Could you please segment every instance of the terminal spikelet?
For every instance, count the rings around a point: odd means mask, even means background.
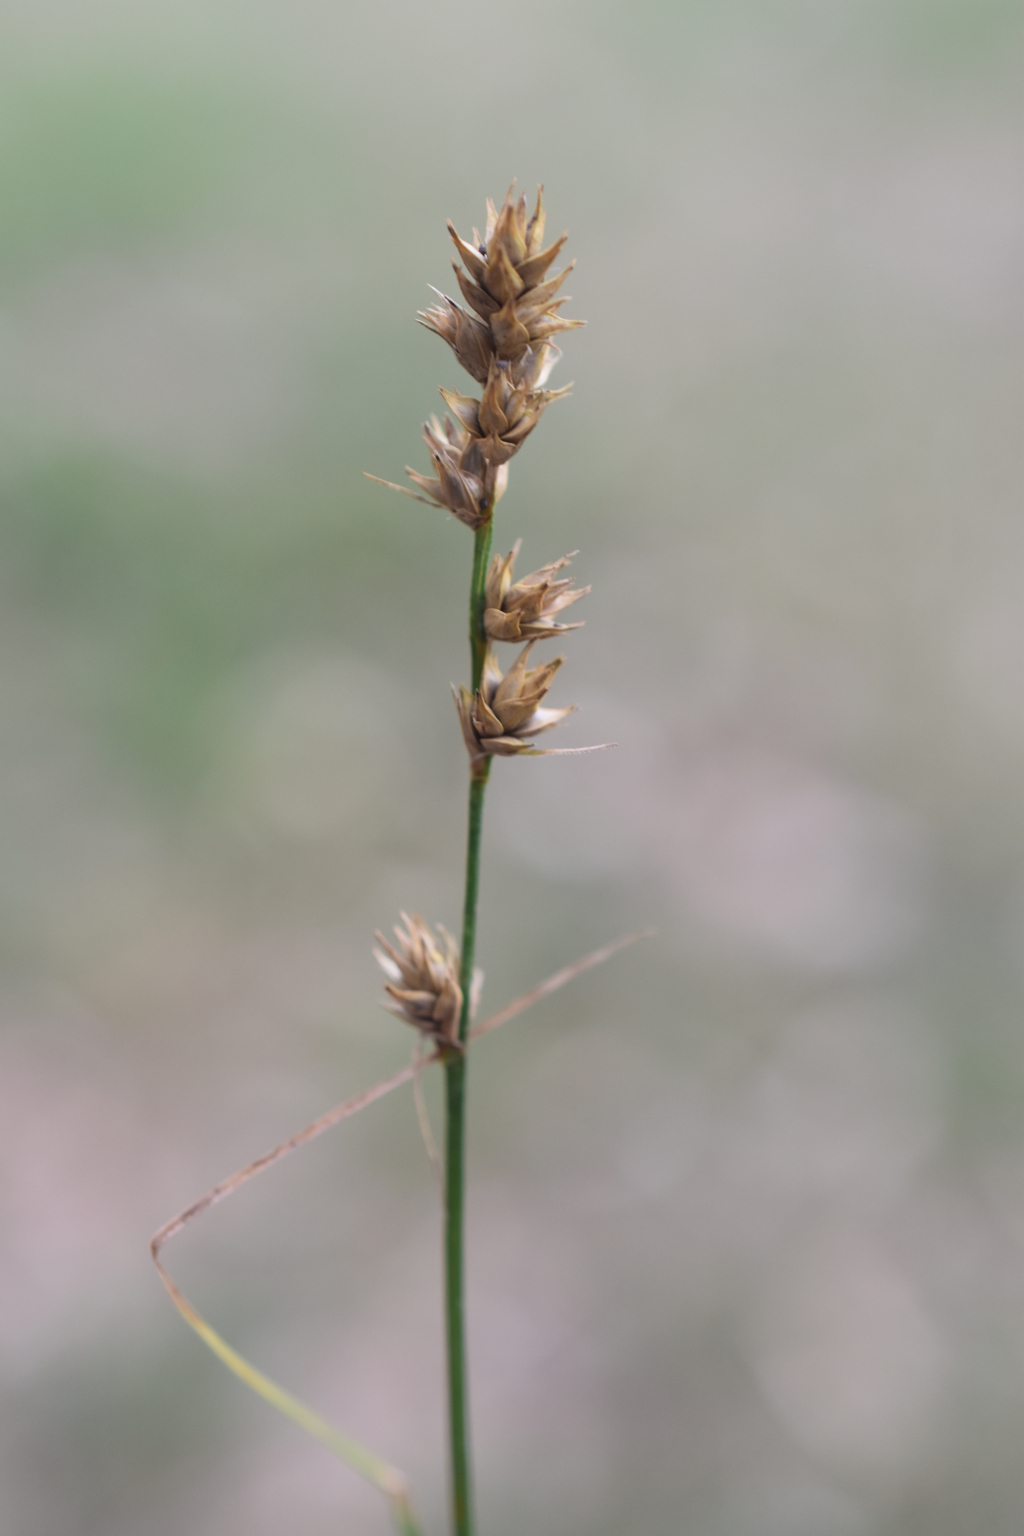
[[[545,217],[542,188],[538,188],[535,210],[528,218],[525,194],[513,201],[514,182],[499,211],[488,199],[486,228],[483,242],[474,228],[472,245],[461,238],[450,220],[447,227],[464,266],[452,263],[463,296],[474,313],[488,330],[495,357],[514,363],[559,332],[580,326],[583,322],[562,317],[557,313],[567,299],[554,297],[575,263],[569,263],[558,275],[546,279],[546,275],[567,239],[565,232],[547,248],[543,248]],[[431,321],[429,311],[423,321],[444,335],[445,331]]]
[[[508,462],[533,430],[549,403],[568,395],[571,386],[551,391],[544,386],[561,352],[551,339],[558,333],[584,324],[559,315],[566,297],[555,297],[574,263],[551,278],[546,275],[568,237],[564,234],[544,249],[545,214],[541,187],[533,214],[528,217],[525,195],[513,200],[514,182],[499,210],[488,200],[484,241],[474,228],[472,245],[462,239],[449,220],[448,229],[465,266],[453,264],[467,308],[435,289],[439,302],[418,313],[419,322],[446,341],[461,365],[483,389],[479,399],[446,389],[440,390],[451,415],[425,423],[423,434],[435,468],[433,476],[406,469],[417,490],[367,476],[429,505],[442,506],[474,531],[488,521],[506,486]]]
[[[489,492],[498,489],[491,477],[517,452],[550,403],[567,395],[571,386],[555,391],[543,387],[561,354],[551,337],[584,322],[566,319],[557,312],[566,300],[555,296],[573,266],[572,262],[553,278],[544,277],[568,236],[564,235],[543,250],[544,216],[542,188],[531,218],[523,195],[515,202],[511,187],[499,211],[489,200],[484,242],[474,229],[472,245],[463,240],[450,222],[448,228],[465,267],[454,267],[468,309],[439,292],[438,303],[419,313],[420,322],[447,342],[461,365],[483,389],[480,399],[442,388],[442,397],[469,440],[460,450],[467,462],[462,466],[480,484],[480,493],[472,497],[472,518],[479,519]],[[464,515],[465,496],[455,506],[443,481],[437,486],[412,472],[412,477],[435,503],[447,506],[472,527],[480,524]]]
[[[499,641],[520,641],[554,637],[583,625],[554,623],[555,615],[590,592],[591,587],[575,588],[571,577],[557,579],[558,575],[571,561],[572,555],[564,556],[513,583],[514,562],[522,545],[519,539],[508,556],[495,555],[491,561],[485,583],[484,629],[489,639]]]

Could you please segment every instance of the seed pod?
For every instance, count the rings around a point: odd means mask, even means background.
[[[542,567],[513,585],[513,567],[522,543],[519,539],[508,556],[495,555],[491,561],[486,578],[484,628],[489,639],[501,641],[533,640],[557,636],[582,625],[556,623],[553,616],[590,592],[591,588],[575,589],[571,577],[556,580],[557,574],[571,562],[572,554]]]
[[[405,927],[394,926],[398,947],[391,945],[378,930],[373,954],[388,979],[384,986],[389,999],[384,1007],[439,1043],[457,1042],[462,995],[459,979],[459,951],[455,940],[438,924],[438,938],[418,915],[409,916],[403,912],[401,917]]]
[[[576,710],[575,705],[556,709],[542,707],[541,702],[564,658],[560,656],[533,669],[526,666],[535,641],[530,640],[506,675],[502,675],[492,651],[488,648],[480,687],[475,694],[463,686],[456,694],[456,702],[466,744],[473,768],[479,768],[489,755],[510,756],[528,752],[534,755],[544,755],[543,750],[535,748],[530,738],[554,726]]]

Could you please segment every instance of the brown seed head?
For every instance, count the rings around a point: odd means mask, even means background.
[[[554,298],[573,266],[572,262],[556,276],[545,280],[548,271],[568,237],[565,233],[544,250],[543,241],[545,218],[542,187],[538,191],[534,214],[528,218],[525,195],[513,202],[514,183],[499,211],[488,199],[488,216],[483,242],[474,228],[472,245],[462,239],[449,220],[448,228],[465,270],[453,263],[463,298],[490,333],[490,346],[497,359],[514,362],[560,331],[580,326],[583,322],[562,318],[557,312],[566,300]],[[479,372],[468,369],[482,383]],[[437,324],[430,327],[444,333]]]
[[[533,216],[528,219],[525,196],[514,202],[511,188],[499,211],[490,202],[484,243],[475,229],[473,245],[463,241],[450,222],[448,227],[466,270],[455,269],[468,311],[441,293],[441,304],[420,313],[420,322],[448,341],[460,363],[484,388],[480,400],[442,389],[442,396],[461,424],[478,442],[483,460],[492,467],[504,466],[530,434],[548,404],[569,394],[569,387],[553,392],[543,387],[560,353],[550,338],[581,323],[561,318],[557,312],[566,299],[554,297],[572,265],[552,279],[543,278],[567,236],[543,251],[544,210],[541,188]]]
[[[455,940],[438,924],[437,938],[422,918],[401,913],[404,927],[394,926],[398,946],[391,945],[378,930],[375,935],[377,942],[374,955],[388,979],[384,986],[390,1000],[383,1006],[441,1044],[457,1042],[462,995],[459,979],[459,951]]]
[[[502,675],[492,650],[488,649],[480,687],[475,694],[463,686],[456,694],[456,703],[472,766],[478,767],[491,755],[511,756],[526,752],[541,755],[530,738],[556,725],[574,711],[576,705],[555,709],[542,707],[542,702],[564,658],[558,657],[535,668],[528,668],[527,664],[535,641],[531,640],[517,658],[507,675]]]
[[[544,212],[541,187],[533,215],[528,217],[525,196],[514,201],[511,187],[500,210],[489,201],[484,242],[474,229],[474,245],[463,241],[449,221],[448,227],[466,269],[454,266],[467,309],[435,289],[439,302],[418,314],[420,322],[448,342],[461,365],[484,388],[480,400],[444,389],[440,390],[454,418],[426,423],[424,433],[436,474],[427,477],[407,467],[407,472],[422,494],[386,481],[380,482],[422,501],[448,509],[467,526],[477,529],[487,521],[505,488],[508,464],[552,401],[566,396],[572,386],[552,391],[543,387],[561,354],[551,337],[584,322],[562,318],[558,312],[567,299],[554,297],[573,264],[551,279],[545,275],[568,236],[564,235],[543,250]]]
[[[558,573],[570,563],[572,556],[568,555],[543,567],[513,584],[513,567],[521,545],[521,539],[507,556],[494,555],[486,576],[484,626],[490,640],[505,641],[533,640],[557,636],[582,625],[556,623],[553,616],[590,592],[591,588],[575,589],[571,577],[557,579]]]

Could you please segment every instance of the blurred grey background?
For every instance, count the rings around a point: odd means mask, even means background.
[[[487,811],[481,942],[489,1008],[621,931],[654,924],[661,933],[479,1046],[471,1070],[470,1319],[481,1532],[576,1536],[1017,1536],[1024,1521],[1024,530],[1021,515],[1024,16],[1013,0],[657,0],[481,4],[5,0],[0,58],[0,493],[3,1033],[0,1039],[0,1527],[14,1536],[322,1536],[387,1530],[380,1498],[228,1377],[171,1310],[146,1255],[151,1230],[210,1183],[407,1058],[410,1032],[381,1012],[369,936],[407,907],[454,927],[459,916],[466,765],[448,685],[464,678],[468,533],[360,477],[428,467],[418,425],[460,375],[444,346],[413,323],[431,284],[452,288],[445,220],[482,225],[484,197],[545,181],[552,229],[570,228],[575,316],[555,383],[578,382],[514,462],[496,547],[524,537],[523,571],[578,547],[577,579],[594,584],[551,701],[581,703],[560,744],[617,740],[614,753],[497,765]],[[233,1343],[408,1471],[430,1532],[445,1527],[437,1196],[405,1093],[305,1151],[198,1224],[167,1253],[171,1269]]]

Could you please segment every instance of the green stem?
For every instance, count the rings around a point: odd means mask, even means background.
[[[488,521],[475,532],[474,552],[469,607],[469,633],[472,661],[472,688],[474,693],[480,685],[487,646],[487,641],[484,629],[484,589],[492,537],[492,520],[489,515]]]
[[[463,1259],[466,1060],[464,1051],[452,1054],[446,1066],[445,1278],[453,1519],[453,1536],[473,1536],[464,1304],[464,1263]],[[474,960],[483,806],[490,759],[479,769],[471,770],[460,978],[463,1000],[459,1026],[459,1042],[467,1041]],[[487,645],[483,627],[484,586],[491,541],[491,518],[476,531],[469,609],[473,690],[480,685]]]

